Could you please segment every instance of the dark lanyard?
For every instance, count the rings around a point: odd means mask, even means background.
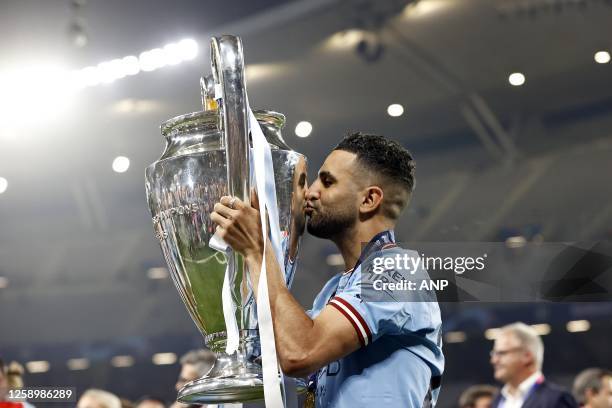
[[[358,260],[352,270],[353,272],[372,252],[382,250],[390,244],[395,245],[395,239],[394,234],[392,230],[387,230],[379,233],[375,235],[362,251]]]
[[[375,235],[365,247],[362,251],[354,267],[346,272],[344,273],[350,272],[352,274],[361,264],[372,252],[379,251],[386,248],[396,246],[394,234],[392,230],[385,230]],[[338,287],[336,288],[329,298],[328,301],[332,299],[336,294]]]

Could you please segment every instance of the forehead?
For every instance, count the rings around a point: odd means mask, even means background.
[[[356,168],[356,161],[357,157],[356,154],[350,152],[339,150],[334,150],[328,155],[319,172],[328,172],[334,175],[345,173],[352,173]]]
[[[503,348],[503,349],[507,348],[521,346],[520,341],[514,333],[510,332],[502,332],[496,337],[495,344],[495,348]]]
[[[181,370],[181,375],[185,378],[193,377],[197,377],[198,376],[197,367],[193,364],[186,363],[188,364],[183,364]]]

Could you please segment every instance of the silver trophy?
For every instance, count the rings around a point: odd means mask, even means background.
[[[175,285],[195,324],[204,336],[206,346],[216,353],[216,362],[205,376],[185,385],[178,393],[178,401],[198,404],[249,401],[263,399],[263,383],[255,302],[252,289],[242,257],[232,252],[220,252],[210,247],[209,242],[215,231],[215,226],[210,217],[214,205],[223,195],[233,195],[249,203],[251,182],[248,116],[242,44],[238,37],[223,36],[211,39],[211,60],[213,75],[201,80],[204,110],[179,116],[160,125],[166,144],[163,155],[146,169],[146,192],[154,228]],[[306,158],[288,147],[280,133],[285,121],[284,115],[273,111],[253,110],[272,151],[272,155],[287,283],[291,284],[300,239],[305,227],[303,205],[306,176]],[[229,355],[225,352],[226,336],[222,302],[222,288],[227,267],[240,335],[238,352]]]

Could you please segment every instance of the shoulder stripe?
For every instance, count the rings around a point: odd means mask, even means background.
[[[358,339],[362,347],[366,346],[364,339],[363,334],[360,330],[360,328],[357,324],[356,321],[342,305],[335,303],[333,300],[328,304],[333,307],[341,313],[351,324],[357,333]]]
[[[356,309],[348,302],[340,297],[335,297],[330,300],[329,304],[333,306],[346,316],[354,327],[363,346],[367,346],[371,342],[372,338],[370,330],[365,321]]]

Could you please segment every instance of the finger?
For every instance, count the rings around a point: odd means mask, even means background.
[[[251,205],[254,209],[259,210],[259,203],[257,191],[255,188],[252,188],[251,191]]]
[[[232,196],[222,196],[220,200],[220,203],[228,207],[228,208],[236,210],[241,209],[245,206],[243,200],[242,202],[239,198]]]
[[[237,215],[237,211],[232,209],[225,205],[220,202],[214,205],[213,210],[215,212],[221,215],[226,218],[230,219],[234,219]]]
[[[231,223],[231,221],[225,217],[216,212],[212,212],[210,216],[211,219],[214,223],[223,228],[227,228]]]

